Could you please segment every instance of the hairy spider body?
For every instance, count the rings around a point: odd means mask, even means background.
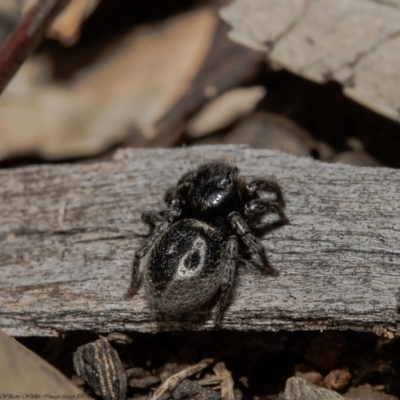
[[[224,250],[225,240],[218,230],[203,222],[192,219],[184,219],[175,223],[161,235],[156,244],[151,250],[144,274],[144,281],[149,300],[154,309],[169,314],[180,314],[190,311],[207,302],[214,296],[216,291],[221,285],[223,274]]]
[[[192,311],[209,301],[220,289],[220,296],[217,308],[216,321],[219,325],[232,295],[239,244],[244,245],[256,255],[265,272],[272,275],[276,272],[270,264],[262,244],[250,230],[259,224],[262,216],[268,213],[278,213],[280,224],[288,222],[283,212],[284,202],[280,187],[275,181],[259,179],[248,182],[241,178],[237,167],[224,162],[211,162],[183,175],[176,186],[167,191],[165,197],[167,208],[158,212],[154,211],[142,213],[142,219],[154,232],[136,253],[133,261],[131,283],[127,294],[132,297],[140,282],[141,264],[143,264],[143,275],[147,297],[152,308],[158,312],[173,315],[177,315]],[[275,199],[268,199],[260,196],[260,191],[275,194]]]

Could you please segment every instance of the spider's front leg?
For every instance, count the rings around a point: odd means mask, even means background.
[[[217,310],[216,319],[216,326],[220,326],[224,312],[227,308],[230,302],[232,296],[236,267],[236,261],[238,254],[238,242],[236,236],[232,235],[228,239],[226,247],[226,262],[225,266],[223,279],[221,287],[221,292]]]
[[[262,264],[265,268],[268,274],[273,275],[278,275],[278,273],[272,266],[269,261],[265,252],[265,249],[261,242],[252,234],[247,224],[241,215],[237,212],[232,212],[228,217],[232,227],[251,251],[255,253],[260,259]]]
[[[256,199],[252,200],[245,204],[244,210],[244,214],[246,218],[250,221],[259,220],[260,216],[267,214],[272,214],[276,213],[279,217],[279,224],[283,225],[288,223],[288,220],[284,213],[282,206],[276,201],[272,201],[267,199],[263,199],[259,198],[261,199]]]
[[[178,206],[179,204],[179,202],[177,194],[177,189],[175,185],[174,187],[170,187],[165,193],[164,198],[165,203],[167,204],[168,208],[174,208]]]
[[[167,229],[170,224],[169,222],[165,222],[157,227],[157,228],[152,234],[146,241],[135,253],[134,259],[132,263],[131,282],[127,292],[124,297],[129,298],[133,296],[140,285],[141,280],[140,261],[148,252],[159,237],[165,229]]]
[[[164,210],[158,211],[147,211],[142,213],[141,218],[143,222],[147,224],[150,228],[151,233],[155,228],[157,222],[163,222],[167,221],[170,223],[172,223],[174,219],[180,215],[180,210],[177,208],[169,208]]]
[[[258,191],[262,191],[270,193],[275,194],[277,202],[281,208],[285,208],[285,202],[283,196],[282,190],[278,183],[272,180],[262,179],[264,178],[260,178],[252,181],[247,184],[247,188],[250,193],[255,193]]]
[[[143,222],[149,226],[151,232],[155,229],[156,223],[161,222],[168,221],[172,223],[176,217],[179,217],[181,213],[180,209],[179,202],[177,195],[177,191],[176,187],[170,187],[165,193],[164,200],[168,208],[160,211],[146,211],[142,213],[141,218]]]

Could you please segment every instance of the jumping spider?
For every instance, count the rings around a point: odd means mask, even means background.
[[[179,315],[196,309],[210,300],[221,288],[215,323],[219,326],[232,294],[239,243],[244,244],[261,262],[265,272],[272,275],[277,274],[269,262],[262,244],[250,230],[260,223],[261,217],[268,213],[277,213],[280,218],[279,224],[288,222],[283,212],[284,202],[280,186],[272,180],[258,179],[247,182],[240,176],[238,167],[220,161],[207,163],[183,175],[175,187],[169,189],[165,194],[166,210],[143,212],[142,219],[154,231],[144,245],[137,250],[133,261],[131,281],[127,296],[132,297],[140,283],[140,264],[142,259],[145,288],[148,300],[153,309],[161,313],[172,315]],[[275,194],[275,200],[260,197],[260,191]]]

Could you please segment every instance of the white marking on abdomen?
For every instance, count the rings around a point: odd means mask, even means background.
[[[201,270],[205,266],[206,250],[206,243],[204,239],[199,236],[197,236],[193,243],[193,247],[187,252],[185,256],[182,257],[178,265],[176,273],[176,277],[184,279],[190,278],[200,274]],[[185,261],[191,257],[194,252],[199,252],[200,258],[197,267],[194,269],[189,269],[185,267]]]

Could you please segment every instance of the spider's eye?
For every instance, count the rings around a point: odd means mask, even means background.
[[[231,180],[227,178],[225,178],[219,183],[224,187],[225,187],[231,184]]]

